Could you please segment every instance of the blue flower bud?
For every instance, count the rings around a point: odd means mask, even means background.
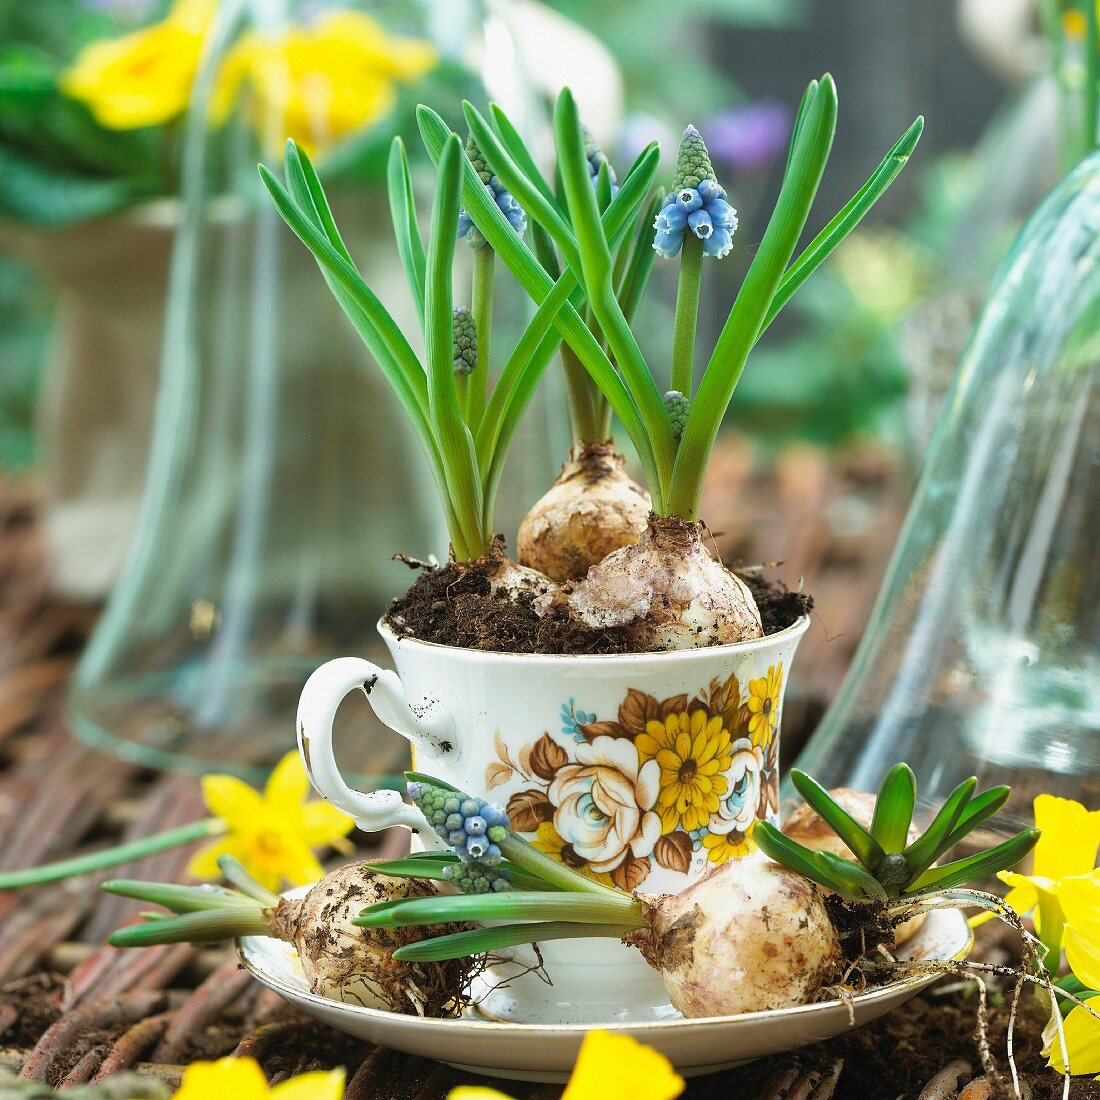
[[[695,236],[704,240],[710,236],[713,230],[712,222],[709,214],[703,209],[698,209],[690,214],[688,218],[688,223]]]
[[[449,831],[445,838],[453,846],[465,844],[466,840],[466,833],[462,828],[457,830]]]
[[[693,188],[684,188],[677,193],[676,201],[685,212],[689,213],[702,207],[703,200],[699,192]]]
[[[468,835],[473,836],[484,836],[487,829],[487,825],[484,818],[479,815],[475,815],[466,819],[465,828]]]
[[[721,228],[714,231],[704,242],[704,254],[720,259],[727,255],[732,248],[732,234],[728,229]]]
[[[653,246],[660,256],[667,259],[673,258],[680,252],[683,242],[683,232],[671,232],[659,230],[655,236]]]
[[[677,204],[669,204],[662,208],[655,218],[654,228],[671,233],[682,233],[687,224],[687,213]]]
[[[476,860],[482,858],[488,854],[490,847],[490,843],[486,838],[479,836],[473,836],[466,839],[466,850],[472,858]]]
[[[447,829],[453,833],[462,829],[464,820],[461,814],[450,814],[446,819],[445,824]]]
[[[700,196],[704,204],[709,204],[715,200],[724,200],[726,197],[726,191],[713,179],[706,179],[701,181],[697,189]]]

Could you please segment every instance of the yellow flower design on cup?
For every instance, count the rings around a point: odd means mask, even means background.
[[[680,827],[689,832],[700,829],[719,808],[720,800],[728,791],[728,781],[724,775],[731,763],[731,737],[721,718],[701,708],[669,714],[663,721],[655,719],[646,723],[646,732],[637,736],[636,745],[640,760],[656,761],[660,768],[660,791],[657,802],[663,834],[668,834]]]
[[[779,709],[783,678],[782,663],[769,667],[765,676],[749,680],[749,694],[745,705],[749,713],[748,731],[754,745],[766,747],[774,736],[779,720]]]
[[[613,880],[609,874],[594,871],[590,865],[576,853],[572,846],[561,837],[551,820],[538,824],[536,836],[532,843],[536,849],[556,859],[585,876],[606,886],[614,886]]]

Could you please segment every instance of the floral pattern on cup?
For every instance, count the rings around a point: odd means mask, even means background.
[[[592,878],[630,891],[641,888],[656,862],[660,867],[687,875],[694,859],[717,865],[752,850],[754,821],[774,814],[778,804],[778,726],[783,667],[781,661],[742,688],[735,676],[713,681],[693,698],[684,693],[661,700],[637,688],[629,689],[613,721],[581,709],[572,698],[563,706],[561,739],[548,732],[511,753],[499,731],[495,737],[496,759],[486,767],[486,788],[519,782],[527,785],[508,799],[507,810],[514,829],[531,835],[534,846]]]

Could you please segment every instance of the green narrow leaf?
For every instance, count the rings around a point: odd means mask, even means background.
[[[629,393],[608,357],[573,306],[566,305],[555,323],[562,337],[573,349],[608,400],[630,436],[651,485],[657,484],[657,474],[650,442]],[[487,191],[471,165],[466,164],[463,186],[463,201],[467,211],[494,250],[535,303],[540,304],[555,285],[512,228]],[[431,159],[438,163],[445,139],[451,132],[441,117],[429,108],[421,106],[416,113],[425,147]]]
[[[284,221],[314,256],[330,289],[373,357],[399,401],[420,442],[438,489],[449,531],[458,532],[459,526],[448,493],[442,458],[427,417],[427,385],[424,370],[398,327],[354,267],[328,238],[319,224],[319,215],[311,203],[308,214],[264,165],[259,165],[259,173]],[[309,188],[303,180],[294,185],[300,191]],[[308,165],[308,159],[303,156],[300,163]]]
[[[572,267],[577,268],[576,244],[569,226],[555,204],[544,196],[535,182],[530,179],[512,158],[488,123],[472,104],[464,100],[463,108],[472,137],[498,177],[532,219],[536,221],[546,230],[562,252],[567,264]]]
[[[958,785],[945,801],[929,826],[917,839],[903,851],[913,875],[917,876],[929,867],[946,848],[946,844],[956,823],[977,786],[977,778],[971,777]]]
[[[426,258],[416,218],[415,200],[405,147],[400,136],[394,136],[387,168],[387,181],[390,207],[399,254],[420,318],[424,316],[424,293]]]
[[[600,165],[597,177],[596,196],[598,209],[602,215],[608,208],[612,200],[612,186],[609,165],[605,162]]]
[[[886,853],[870,833],[835,801],[824,787],[805,772],[792,768],[790,775],[791,781],[804,800],[839,836],[865,867],[872,870]]]
[[[918,116],[887,154],[868,180],[805,249],[784,274],[761,328],[762,334],[799,288],[859,223],[891,185],[906,165],[922,134],[924,122],[923,116]]]
[[[1018,863],[1032,850],[1040,835],[1040,830],[1031,828],[988,850],[938,867],[931,867],[906,888],[905,895],[950,889],[991,876]]]
[[[863,892],[850,895],[847,877],[840,877],[829,867],[816,860],[816,853],[787,837],[768,822],[761,820],[756,823],[753,829],[753,838],[761,850],[773,860],[825,887],[853,900],[862,900]]]
[[[108,944],[117,947],[142,947],[172,943],[215,943],[247,935],[265,936],[270,934],[259,905],[250,907],[238,906],[188,913],[180,916],[168,917],[138,925],[131,925],[118,929],[108,937]]]
[[[915,805],[916,789],[915,775],[906,763],[899,763],[889,770],[882,783],[877,797],[871,831],[872,835],[886,853],[901,853],[906,846]]]
[[[398,949],[393,956],[397,960],[415,962],[441,961],[475,955],[524,944],[571,938],[618,938],[633,926],[624,926],[620,929],[606,925],[590,925],[568,922],[536,922],[504,925],[491,928],[482,928],[424,940]]]
[[[407,857],[399,860],[370,863],[370,870],[381,874],[407,878],[426,878],[447,881],[446,869],[455,866],[456,859],[449,860],[443,859],[430,860],[425,858],[413,859]],[[515,889],[525,891],[546,891],[558,888],[509,865],[501,868],[507,870]],[[440,853],[424,853],[435,855]]]
[[[555,111],[555,131],[558,156],[568,208],[580,254],[580,270],[589,302],[608,341],[649,437],[657,473],[657,482],[650,486],[655,510],[661,515],[674,460],[675,444],[661,392],[615,297],[612,281],[611,253],[591,183],[579,114],[570,90],[566,87],[559,95]]]
[[[541,891],[511,891],[484,895],[454,895],[381,902],[364,909],[353,923],[359,926],[393,928],[473,920],[561,920],[570,922],[622,924],[641,917],[638,903],[627,894],[619,898],[588,894]]]
[[[845,883],[845,895],[851,898],[857,898],[861,900],[887,900],[887,892],[879,881],[856,862],[827,851],[817,851],[814,857],[817,863],[838,880]]]
[[[504,111],[495,103],[490,103],[489,107],[493,128],[501,144],[524,175],[529,180],[537,187],[540,193],[560,214],[564,213],[559,205],[553,190],[542,174],[520,135]]]
[[[257,903],[239,893],[212,886],[199,886],[193,887],[139,880],[110,880],[101,884],[100,889],[114,895],[155,903],[180,914],[227,908],[257,909]],[[164,914],[160,913],[157,918],[165,919]]]
[[[634,234],[632,241],[627,240],[620,251],[620,255],[630,253],[616,291],[623,314],[629,322],[633,321],[644,295],[657,255],[652,246],[650,232],[654,219],[661,208],[663,199],[655,193],[642,212],[639,231]]]
[[[997,786],[975,797],[966,805],[941,849],[940,854],[949,850],[963,838],[998,813],[1008,800],[1012,789],[1007,786]]]
[[[702,483],[718,431],[772,301],[804,227],[830,153],[836,124],[837,101],[835,87],[829,74],[808,90],[792,142],[790,158],[778,199],[765,232],[706,367],[677,450],[667,511],[691,521],[697,518]]]
[[[480,557],[489,553],[492,533],[482,530],[481,481],[472,437],[458,404],[453,363],[453,316],[452,271],[459,213],[463,164],[468,163],[457,135],[452,135],[445,144],[440,158],[426,265],[425,304],[425,339],[427,355],[429,412],[441,454],[450,497],[463,534],[463,544],[453,547],[460,561]]]

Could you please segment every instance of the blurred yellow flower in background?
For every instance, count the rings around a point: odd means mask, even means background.
[[[309,780],[296,750],[286,754],[273,771],[262,794],[232,775],[208,775],[201,780],[204,800],[211,813],[225,824],[225,834],[201,849],[189,861],[187,873],[200,880],[217,880],[221,874],[217,860],[227,854],[239,860],[257,883],[276,891],[284,880],[294,885],[309,885],[320,879],[324,872],[312,849],[339,844],[354,826],[353,819],[322,800],[307,801],[310,789]]]
[[[127,130],[164,124],[181,115],[186,109],[201,54],[204,38],[216,10],[216,0],[176,0],[164,20],[120,37],[95,41],[87,45],[58,82],[64,94],[85,104],[99,124],[109,129]]]
[[[685,1083],[666,1056],[628,1036],[601,1030],[586,1033],[575,1066],[561,1100],[674,1100],[684,1091]],[[447,1100],[509,1100],[506,1094],[490,1087],[464,1086],[450,1090]]]
[[[352,134],[384,117],[395,105],[397,84],[417,79],[433,68],[438,60],[434,48],[425,41],[391,35],[376,20],[354,11],[331,11],[309,25],[293,25],[272,36],[250,31],[231,49],[218,77],[212,109],[215,122],[223,121],[243,97],[253,126],[266,150],[277,151],[289,136],[313,157]]]
[[[175,1093],[175,1100],[264,1100],[339,1100],[344,1090],[345,1073],[343,1069],[310,1072],[284,1081],[273,1087],[269,1085],[261,1068],[254,1059],[227,1057],[214,1062],[196,1062],[186,1067],[179,1091]]]

